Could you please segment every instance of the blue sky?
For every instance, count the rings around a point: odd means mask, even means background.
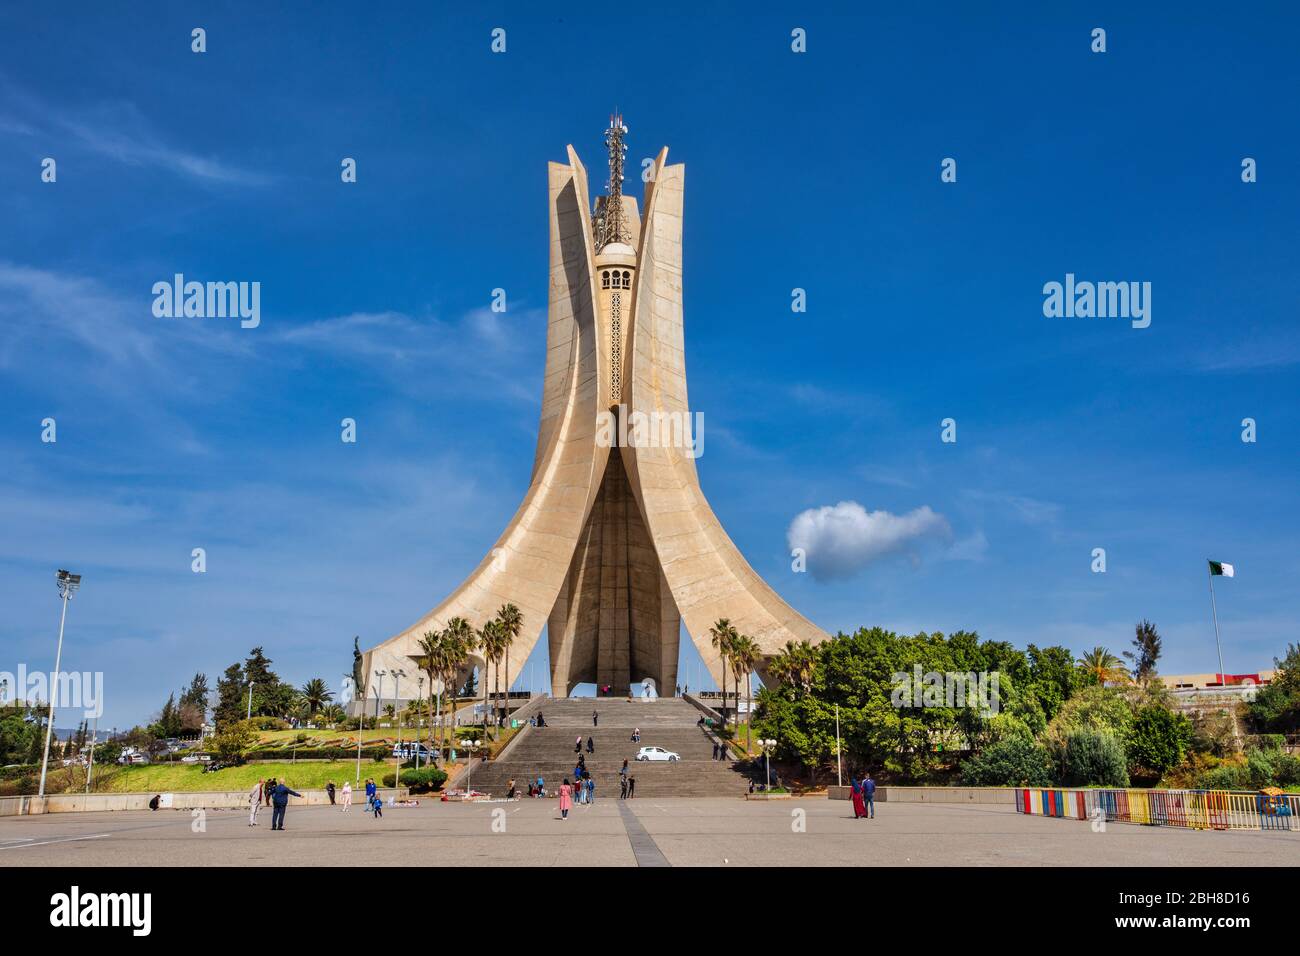
[[[1165,636],[1165,673],[1216,670],[1204,559],[1233,561],[1239,575],[1216,588],[1228,672],[1257,671],[1297,637],[1296,434],[1300,434],[1297,245],[1296,14],[1279,3],[1240,10],[1191,3],[1171,17],[1114,4],[930,5],[923,16],[858,5],[813,16],[792,5],[621,7],[591,19],[532,12],[531,5],[311,5],[311,11],[178,3],[127,15],[84,3],[56,14],[11,5],[0,16],[0,670],[51,667],[58,611],[52,571],[65,565],[86,575],[69,617],[64,668],[105,672],[107,726],[143,721],[197,670],[211,677],[260,643],[286,679],[337,678],[349,667],[352,635],[371,645],[417,620],[472,568],[510,518],[529,479],[543,366],[547,243],[545,164],[572,142],[601,183],[602,130],[614,105],[626,115],[633,166],[665,144],[686,171],[685,316],[691,406],[706,416],[701,480],[716,512],[750,562],[792,604],[829,632],[877,624],[903,631],[972,629],[991,639],[1124,649],[1144,616]],[[198,280],[261,281],[261,325],[153,318],[151,286],[179,272]],[[1152,321],[1043,317],[1043,285],[1070,272],[1082,279],[1152,283]],[[787,534],[798,514],[847,502],[879,515],[818,532],[811,573],[792,573]],[[358,420],[357,444],[339,442],[341,418]],[[358,160],[358,183],[340,183],[342,157]],[[207,549],[208,573],[190,572],[192,548]],[[1259,182],[1241,182],[1242,158],[1257,159]],[[57,183],[40,182],[42,158],[57,159]],[[40,442],[43,418],[57,419],[58,443]],[[1242,418],[1258,420],[1258,442],[1240,441]],[[506,28],[507,52],[490,53],[492,28]],[[194,26],[207,29],[207,53],[190,52]],[[957,159],[957,183],[939,181],[944,157]],[[943,418],[957,420],[957,443],[939,441]],[[496,287],[508,291],[507,313],[488,311]],[[807,53],[790,51],[793,28],[807,29]],[[1096,26],[1107,29],[1107,53],[1089,51]],[[807,289],[807,313],[790,311],[794,287]],[[1107,549],[1107,573],[1089,570],[1096,547]]]

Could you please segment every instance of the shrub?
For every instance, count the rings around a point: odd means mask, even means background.
[[[254,749],[248,756],[253,759],[270,761],[275,760],[291,761],[316,760],[355,760],[357,755],[357,747],[340,747],[298,748],[276,746]],[[362,755],[364,759],[385,760],[391,752],[390,748],[381,745],[362,747]]]
[[[270,716],[257,716],[241,723],[248,723],[255,731],[284,730],[289,729],[289,725],[287,721],[281,718]]]
[[[973,786],[1049,786],[1052,781],[1047,753],[1033,741],[1017,735],[1004,738],[963,763],[961,767],[961,778],[963,783]]]
[[[423,768],[418,770],[412,769],[401,770],[401,785],[407,787],[413,792],[427,792],[439,790],[447,778],[447,774],[439,768]],[[395,787],[395,774],[386,774],[382,781],[385,787]]]
[[[1060,776],[1062,784],[1069,787],[1095,786],[1110,787],[1126,787],[1129,782],[1125,752],[1121,743],[1115,736],[1103,731],[1083,729],[1071,732],[1065,739],[1060,751]]]
[[[1202,773],[1197,781],[1197,788],[1209,790],[1241,790],[1248,789],[1244,768],[1236,764],[1224,764]]]
[[[222,732],[212,737],[209,746],[210,751],[223,763],[242,763],[254,746],[256,737],[251,721],[241,721],[231,725]]]
[[[1186,717],[1158,706],[1147,706],[1138,711],[1129,730],[1127,753],[1132,765],[1151,771],[1158,777],[1181,763],[1192,734],[1190,723]]]

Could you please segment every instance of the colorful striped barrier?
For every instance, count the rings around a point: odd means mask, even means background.
[[[1014,791],[1016,812],[1027,815],[1057,817],[1086,821],[1094,820],[1197,829],[1300,830],[1300,799],[1300,794],[1281,794],[1196,790],[1093,789],[1054,789],[1018,788]]]

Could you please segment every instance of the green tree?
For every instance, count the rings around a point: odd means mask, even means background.
[[[1256,731],[1288,734],[1300,731],[1300,645],[1289,643],[1285,656],[1281,659],[1274,658],[1275,673],[1271,682],[1256,690],[1254,700],[1247,706],[1246,714]]]
[[[499,609],[497,617],[502,633],[504,644],[506,707],[505,717],[509,718],[509,697],[511,684],[510,679],[509,654],[512,644],[519,638],[523,625],[523,617],[519,608],[512,603],[506,603]]]
[[[1062,747],[1058,775],[1061,783],[1068,787],[1127,787],[1129,782],[1126,757],[1123,745],[1117,737],[1107,732],[1090,729],[1080,729],[1072,732],[1067,736]]]
[[[1097,646],[1080,657],[1077,663],[1079,669],[1089,683],[1100,684],[1117,681],[1128,678],[1122,660],[1104,647]]]
[[[465,682],[465,686],[460,689],[460,697],[475,697],[475,690],[473,662],[470,656],[477,647],[477,635],[473,627],[462,617],[457,616],[450,619],[443,633],[446,647],[444,682],[448,694],[453,690],[455,677],[464,668],[468,668],[468,675]],[[449,726],[443,733],[449,736],[450,730]],[[454,714],[454,702],[452,708]]]
[[[1133,680],[1140,685],[1147,685],[1155,675],[1162,649],[1162,642],[1154,624],[1144,618],[1135,628],[1135,637],[1132,643],[1134,650],[1123,652],[1123,656],[1133,662],[1132,671]]]
[[[201,718],[205,717],[208,705],[209,689],[206,676],[201,673],[196,673],[191,680],[189,685],[183,690],[179,700],[180,706],[188,705],[199,709]]]
[[[746,754],[750,753],[752,748],[753,701],[752,694],[752,676],[755,668],[763,657],[758,644],[749,636],[739,634],[732,640],[731,659],[733,674],[738,689],[743,679],[746,692],[747,710],[746,737]]]
[[[710,629],[710,639],[711,645],[719,654],[721,661],[721,673],[722,711],[724,730],[726,723],[726,679],[731,646],[737,634],[728,619],[723,618],[718,620]]]
[[[218,680],[217,687],[218,700],[214,712],[214,719],[219,731],[227,726],[244,719],[246,713],[245,706],[246,685],[242,664],[236,663],[229,666]]]
[[[1127,751],[1130,767],[1144,769],[1159,777],[1182,762],[1192,735],[1192,728],[1189,720],[1183,714],[1176,714],[1159,706],[1146,706],[1136,712],[1129,730],[1127,745]]]
[[[257,735],[249,720],[236,722],[217,734],[211,739],[210,748],[221,762],[242,763],[256,743]]]
[[[1049,720],[1072,695],[1077,688],[1079,676],[1072,652],[1061,646],[1041,648],[1029,643],[1026,652],[1030,669],[1029,675],[1031,692],[1038,700]]]
[[[308,680],[301,689],[301,698],[306,702],[308,715],[313,716],[334,698],[324,679],[318,677]]]
[[[972,786],[1015,786],[1046,787],[1051,785],[1052,779],[1049,759],[1044,749],[1032,740],[1017,735],[1001,740],[961,764],[961,778],[963,783]]]

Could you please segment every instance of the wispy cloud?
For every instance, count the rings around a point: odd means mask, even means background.
[[[122,101],[100,103],[86,108],[72,109],[47,103],[8,82],[3,86],[10,111],[0,115],[0,132],[29,137],[39,137],[57,145],[61,142],[130,166],[159,169],[202,183],[247,186],[264,186],[274,181],[274,177],[266,173],[247,169],[211,155],[207,155],[169,143],[134,103]]]

